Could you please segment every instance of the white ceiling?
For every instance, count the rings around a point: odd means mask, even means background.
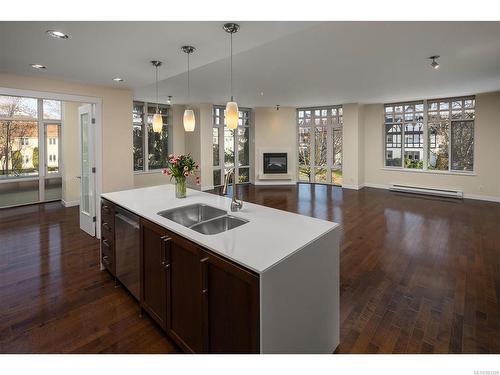
[[[379,102],[469,94],[500,90],[500,22],[241,22],[241,30],[234,37],[234,96],[241,106],[298,106],[334,104],[352,102]],[[222,29],[223,22],[0,22],[0,71],[20,74],[51,77],[109,86],[133,88],[136,99],[154,100],[154,70],[149,64],[150,59],[160,59],[166,63],[160,70],[160,99],[165,102],[167,95],[173,95],[175,103],[186,103],[186,55],[179,50],[186,43],[198,48],[191,58],[191,102],[225,103],[229,95],[228,65],[229,37]],[[46,29],[58,29],[70,34],[70,40],[55,40],[44,35]],[[427,57],[434,54],[441,55],[439,70],[431,70]],[[34,71],[29,66],[30,62],[47,65],[47,71]],[[125,83],[117,84],[110,80],[116,76],[124,77]]]

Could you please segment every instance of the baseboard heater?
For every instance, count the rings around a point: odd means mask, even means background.
[[[391,192],[392,191],[417,194],[438,196],[452,198],[463,199],[463,191],[431,188],[419,187],[415,186],[392,184],[390,187]]]

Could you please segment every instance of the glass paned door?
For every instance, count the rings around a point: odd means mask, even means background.
[[[42,185],[44,201],[58,200],[62,198],[62,185],[61,162],[62,149],[61,146],[61,123],[44,123],[45,151],[45,164],[43,187]]]
[[[305,182],[323,183],[341,185],[342,181],[342,106],[300,109],[297,110],[298,130],[298,180]]]
[[[80,228],[92,236],[95,236],[95,195],[94,174],[93,170],[94,166],[94,128],[92,124],[92,105],[89,104],[79,107],[80,161],[81,176],[80,213]]]

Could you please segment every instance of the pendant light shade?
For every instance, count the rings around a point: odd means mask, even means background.
[[[225,116],[226,124],[229,129],[236,129],[238,125],[239,115],[239,111],[237,103],[233,101],[229,101],[231,102],[227,102]]]
[[[186,109],[184,112],[183,120],[184,128],[186,132],[193,132],[195,128],[195,115],[193,110],[191,109]]]
[[[239,111],[237,102],[233,99],[233,76],[232,59],[233,55],[232,40],[233,34],[239,30],[239,25],[235,23],[227,23],[222,27],[226,32],[230,34],[230,83],[231,99],[227,102],[226,107],[225,116],[226,126],[230,129],[237,129],[238,125],[239,117]]]
[[[163,126],[163,122],[161,114],[157,113],[153,116],[152,128],[153,126],[153,131],[159,133],[162,131]]]
[[[193,132],[195,128],[196,123],[194,111],[188,107],[184,110],[183,122],[185,132]],[[182,46],[181,49],[183,52],[187,54],[187,86],[188,104],[189,106],[190,98],[190,54],[197,50],[192,46]]]
[[[163,122],[161,114],[159,113],[158,100],[159,102],[158,87],[158,68],[162,65],[162,61],[154,60],[150,63],[155,67],[155,71],[156,93],[156,112],[153,117],[153,124],[152,122],[153,131],[160,134],[163,128]]]

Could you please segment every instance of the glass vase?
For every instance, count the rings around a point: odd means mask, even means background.
[[[176,198],[185,198],[186,196],[186,178],[184,177],[178,177],[180,178],[176,178],[176,185],[175,189],[176,193]]]

